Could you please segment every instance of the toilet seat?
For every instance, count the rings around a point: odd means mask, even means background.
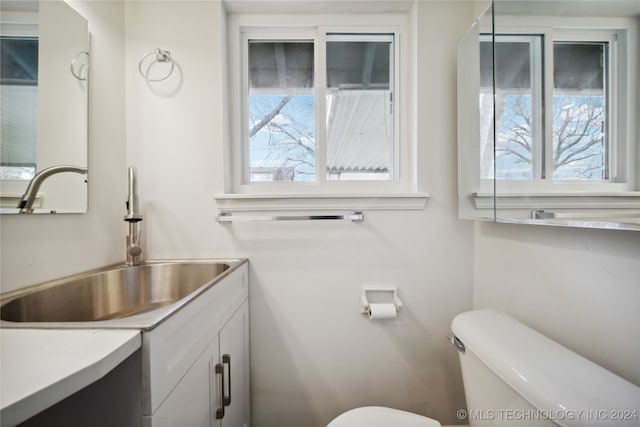
[[[361,407],[350,410],[340,415],[330,422],[327,427],[442,427],[439,422],[430,418],[409,412],[390,408],[373,406]]]

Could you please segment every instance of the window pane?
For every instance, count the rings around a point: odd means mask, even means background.
[[[31,179],[35,173],[37,136],[38,93],[38,39],[34,37],[0,37],[0,179]]]
[[[315,141],[315,98],[313,94],[314,80],[313,41],[249,41],[249,160],[249,182],[300,181],[315,181],[316,146]]]
[[[365,35],[353,34],[345,35],[333,34],[327,36],[326,58],[327,68],[326,122],[327,130],[327,180],[388,180],[393,178],[392,170],[394,146],[393,92],[393,35]]]
[[[0,37],[0,80],[3,85],[37,85],[38,77],[38,41],[37,37]]]
[[[534,68],[541,41],[541,36],[529,36],[495,35],[495,110],[496,118],[495,177],[499,179],[532,179],[534,175],[534,135],[533,116],[538,106],[539,98],[535,96],[535,92],[540,90],[541,82],[536,80]],[[492,60],[491,41],[482,41],[481,46],[481,87],[492,83]],[[489,179],[493,177],[492,165],[490,161],[481,162],[482,179]],[[481,108],[486,105],[485,89],[481,94]],[[481,110],[481,119],[489,113]]]
[[[606,101],[606,86],[605,77],[608,72],[605,68],[607,53],[607,43],[555,42],[554,47],[553,143],[553,179],[573,179],[602,180],[607,178]]]
[[[38,86],[30,86],[0,85],[0,157],[2,166],[27,167],[35,169],[36,161],[38,107]]]

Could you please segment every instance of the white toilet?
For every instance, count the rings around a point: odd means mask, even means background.
[[[468,422],[470,426],[507,426],[526,427],[563,426],[586,426],[637,427],[640,423],[640,388],[553,341],[500,311],[488,309],[461,313],[453,319],[450,340],[458,347],[467,404]],[[361,407],[343,413],[330,422],[327,427],[439,427],[439,421],[405,411],[380,407]]]
[[[361,407],[350,410],[340,415],[330,422],[327,427],[429,427],[440,427],[441,425],[438,421],[420,415],[405,411],[390,408],[375,406],[370,406],[366,407]]]

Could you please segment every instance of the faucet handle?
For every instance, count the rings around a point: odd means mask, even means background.
[[[140,246],[136,245],[131,245],[128,249],[129,256],[130,255],[134,257],[139,256],[142,254],[142,249]]]
[[[135,235],[133,237],[133,241],[130,241],[128,246],[127,251],[131,256],[137,256],[141,255],[142,251],[140,244],[142,230]]]

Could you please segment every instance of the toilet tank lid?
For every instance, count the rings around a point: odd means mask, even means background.
[[[638,426],[640,418],[640,387],[635,385],[548,338],[500,311],[492,309],[484,309],[458,314],[452,322],[452,331],[464,344],[466,351],[472,352],[499,377],[537,409],[561,416],[566,414],[567,418],[556,422],[564,426],[588,425]],[[628,418],[611,423],[614,415],[619,415]],[[567,419],[575,415],[576,419]]]

